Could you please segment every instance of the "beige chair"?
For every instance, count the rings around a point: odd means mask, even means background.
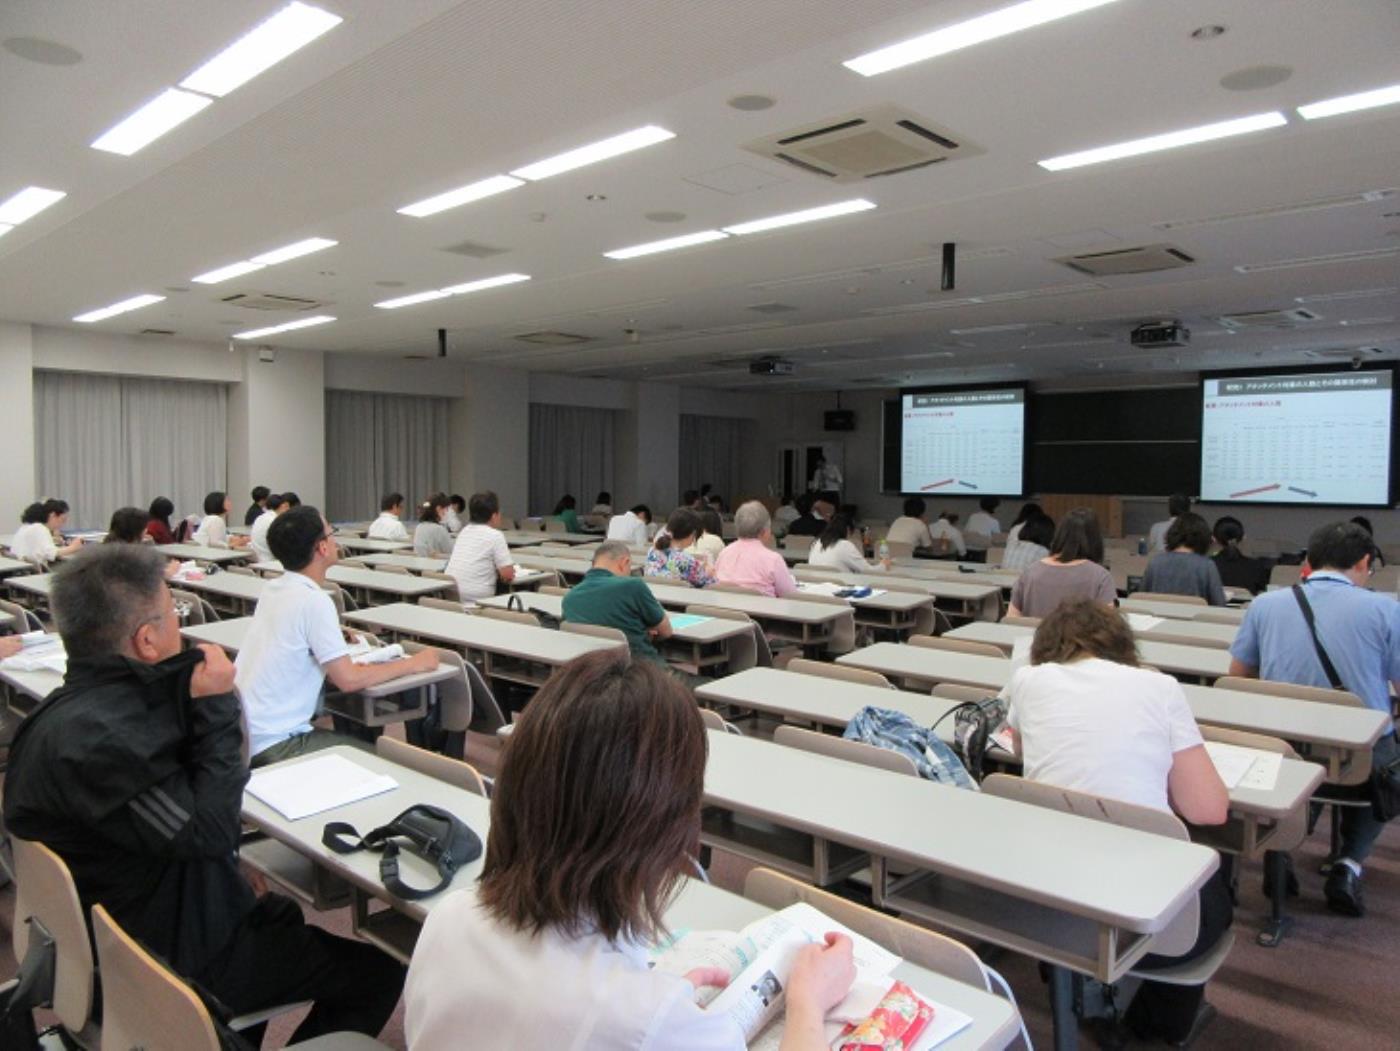
[[[911,645],[927,648],[1005,659],[1006,655],[1000,648],[992,644],[960,639],[950,639],[945,636],[913,635],[908,641]]]
[[[412,576],[411,571],[405,566],[389,563],[375,565],[371,567],[374,571],[385,573],[396,574],[407,576]]]
[[[181,622],[182,626],[196,625],[216,622],[220,619],[211,604],[201,596],[189,591],[172,587],[171,592],[178,613],[183,611]]]
[[[231,564],[225,567],[225,571],[232,574],[243,576],[256,577],[257,575],[250,566],[242,564]]]
[[[774,731],[774,743],[850,762],[858,763],[886,771],[918,777],[918,771],[913,761],[901,753],[861,742],[783,724]]]
[[[987,794],[1183,841],[1190,839],[1185,825],[1171,813],[1002,774],[992,774],[982,782],[982,791]],[[1175,985],[1196,986],[1204,984],[1226,960],[1235,936],[1228,930],[1210,951],[1197,958],[1172,967],[1130,973],[1136,976]],[[1200,916],[1199,901],[1194,895],[1183,906],[1175,919],[1151,939],[1151,953],[1164,956],[1180,956],[1194,947],[1199,931]]]
[[[43,626],[36,614],[15,602],[0,599],[0,619],[8,617],[12,630],[17,633],[43,630]]]
[[[1204,624],[1221,624],[1235,626],[1240,625],[1240,619],[1237,613],[1230,613],[1219,611],[1209,611],[1197,614],[1191,618],[1193,622]]]
[[[601,625],[586,624],[577,622],[561,621],[560,629],[566,632],[620,642],[626,645],[628,642],[626,634],[618,628]]]
[[[894,688],[885,676],[877,672],[831,663],[802,658],[796,658],[788,663],[787,671],[830,679],[835,679],[870,686]]]
[[[835,596],[801,592],[797,592],[784,597],[794,600],[838,606],[844,610],[844,615],[834,618],[828,622],[829,635],[824,646],[826,652],[833,655],[848,654],[856,648],[856,626],[854,610],[846,600]]]
[[[1184,604],[1204,606],[1208,605],[1207,600],[1201,596],[1145,591],[1137,591],[1132,594],[1133,600],[1147,600],[1161,602],[1172,602]]]
[[[93,931],[102,975],[104,1002],[100,1051],[218,1051],[222,1046],[207,1008],[195,992],[120,928],[101,904],[92,908]],[[382,1051],[386,1046],[362,1034],[348,1032],[330,1034],[289,1046],[309,1051]]]
[[[709,586],[706,590],[721,592],[757,595],[762,593],[754,589],[732,584],[716,583]]]
[[[537,590],[540,595],[550,595],[563,596],[567,594],[569,590],[568,586],[552,585],[542,585]]]
[[[515,623],[528,626],[539,627],[540,623],[538,617],[532,612],[525,610],[512,610],[489,607],[481,607],[476,611],[476,615],[485,618]]]
[[[1270,587],[1290,587],[1301,579],[1301,565],[1286,565],[1280,564],[1274,566],[1270,573],[1268,582]]]
[[[914,553],[914,544],[910,542],[892,541],[886,540],[889,557],[894,558],[912,558]]]
[[[460,604],[460,598],[456,579],[445,572],[432,570],[423,572],[421,576],[426,579],[431,579],[444,581],[450,585],[439,594]]]
[[[454,599],[447,599],[428,596],[421,596],[418,600],[418,605],[425,608],[465,614],[464,608],[461,602]]]
[[[706,729],[710,729],[738,735],[742,735],[741,731],[734,725],[724,720],[718,712],[705,708],[700,708],[702,722]]]
[[[977,703],[997,694],[995,690],[974,686],[949,683],[938,683],[931,691],[931,695],[964,703]]]
[[[693,604],[686,607],[685,612],[689,614],[746,622],[752,627],[748,636],[740,635],[727,641],[728,662],[726,666],[728,674],[734,674],[756,666],[772,667],[774,663],[767,639],[759,626],[743,611],[701,604]]]
[[[545,532],[550,533],[565,533],[568,531],[565,523],[562,518],[550,516],[543,519],[543,527]]]
[[[427,750],[386,735],[381,735],[376,741],[376,752],[380,757],[484,797],[489,794],[484,780],[478,771],[467,762]]]
[[[989,567],[999,566],[1004,559],[1006,549],[1004,545],[1002,546],[993,546],[988,549],[986,562]]]
[[[358,609],[357,605],[348,593],[337,584],[327,581],[321,587],[329,594],[336,609],[338,618],[343,618],[346,613]]]
[[[1042,618],[1008,614],[1002,617],[1001,623],[1008,625],[1030,627],[1035,628],[1040,625]]]
[[[94,961],[85,918],[70,871],[59,856],[41,843],[11,837],[14,859],[16,894],[13,933],[14,956],[22,962],[31,951],[46,952],[45,942],[52,941],[53,968],[51,1006],[64,1030],[83,1046],[95,1048],[99,1030],[91,1017],[94,989]]]

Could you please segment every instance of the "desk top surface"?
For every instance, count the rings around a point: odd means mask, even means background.
[[[1246,610],[1232,607],[1214,607],[1168,601],[1145,599],[1136,599],[1130,596],[1120,603],[1120,608],[1125,612],[1137,612],[1165,618],[1192,620],[1206,613],[1231,621],[1236,624],[1242,623]]]
[[[156,550],[165,555],[183,560],[194,560],[218,563],[253,559],[254,555],[249,548],[230,549],[191,544],[156,545]]]
[[[50,593],[54,579],[53,574],[31,574],[7,577],[4,584],[36,594],[46,596]]]
[[[397,541],[345,536],[337,534],[334,538],[339,546],[351,550],[377,552],[383,553],[410,550],[413,546],[411,541]]]
[[[697,623],[675,628],[672,638],[682,641],[704,643],[714,642],[750,632],[751,626],[743,622],[709,617]],[[518,597],[527,611],[540,613],[557,620],[563,620],[563,596],[533,592],[522,592],[517,596],[499,595],[477,601],[476,605],[499,609],[509,609],[512,598]]]
[[[718,590],[711,588],[698,589],[687,586],[663,583],[647,580],[648,586],[663,606],[682,607],[693,605],[705,605],[742,611],[755,617],[799,623],[818,624],[837,619],[850,611],[849,604],[828,604],[799,599],[781,598]]]
[[[405,603],[394,603],[346,614],[344,620],[373,628],[380,628],[428,638],[471,649],[481,649],[556,665],[563,664],[583,654],[622,645],[613,641],[461,613],[433,609]]]

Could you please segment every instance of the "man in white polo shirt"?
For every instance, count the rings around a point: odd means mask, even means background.
[[[429,646],[407,659],[374,665],[353,664],[330,596],[323,589],[326,572],[338,558],[330,527],[316,508],[301,505],[280,515],[268,530],[267,539],[272,554],[281,561],[286,572],[268,583],[261,593],[248,635],[236,659],[236,682],[247,718],[253,768],[347,741],[335,733],[311,728],[325,678],[339,690],[353,693],[405,675],[436,669],[439,654]]]
[[[396,492],[385,495],[381,501],[381,512],[367,530],[367,539],[410,542],[411,538],[401,520],[405,501],[402,494]]]
[[[267,543],[267,534],[272,524],[280,514],[300,505],[299,497],[293,491],[280,494],[269,494],[266,498],[266,507],[253,522],[250,528],[250,548],[258,562],[272,561],[274,557]]]
[[[493,491],[472,494],[468,502],[469,522],[458,535],[446,568],[447,574],[455,579],[462,602],[471,602],[494,596],[498,582],[507,584],[514,580],[516,572],[506,541],[499,528],[501,522],[498,498]]]
[[[606,534],[606,540],[619,540],[630,545],[644,547],[648,545],[650,540],[648,528],[652,520],[651,512],[645,504],[639,504],[622,514],[613,516],[609,522]]]

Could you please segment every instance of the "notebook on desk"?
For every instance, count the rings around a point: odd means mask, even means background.
[[[278,764],[253,772],[247,786],[247,792],[272,808],[289,820],[297,820],[396,789],[399,785],[391,776],[376,773],[339,755],[323,755],[290,764]]]

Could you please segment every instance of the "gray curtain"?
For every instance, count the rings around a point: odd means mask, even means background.
[[[444,398],[327,390],[325,406],[326,434],[327,516],[334,521],[370,520],[377,514],[381,497],[390,492],[401,492],[411,507],[434,492],[447,490],[450,483],[450,399]],[[410,532],[414,515],[406,511]]]
[[[215,383],[125,377],[102,374],[40,371],[34,372],[35,468],[40,496],[62,498],[72,506],[71,527],[106,528],[112,511],[121,506],[147,507],[156,496],[167,496],[175,503],[177,516],[201,511],[206,493],[225,488],[227,473],[227,386]]]
[[[548,515],[565,493],[575,495],[580,512],[589,510],[598,491],[613,490],[616,414],[613,410],[542,404],[530,404],[529,489],[530,515]]]
[[[752,455],[754,446],[750,439],[751,421],[746,419],[682,414],[680,418],[679,479],[682,490],[697,489],[707,481],[732,509],[739,499],[744,455]]]

